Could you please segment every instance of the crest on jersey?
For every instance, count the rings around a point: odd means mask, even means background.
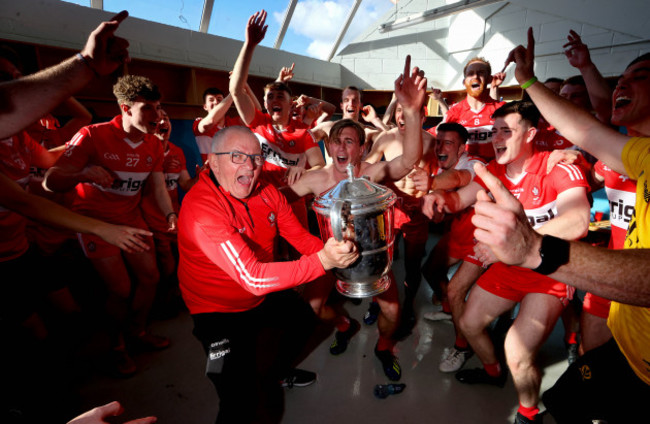
[[[244,232],[245,234],[246,229],[247,228],[243,227],[238,229],[239,233],[243,234]]]
[[[152,166],[153,162],[153,158],[151,156],[147,156],[146,161],[148,167]]]
[[[89,242],[87,245],[87,250],[90,252],[95,252],[96,250],[96,244],[93,242]]]
[[[536,197],[538,197],[540,193],[540,191],[538,187],[534,186],[532,189],[532,194]]]
[[[271,226],[275,225],[276,220],[276,216],[274,212],[270,212],[267,217],[268,220],[271,225]]]

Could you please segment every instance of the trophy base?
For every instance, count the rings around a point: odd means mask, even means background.
[[[389,287],[391,283],[388,276],[384,275],[379,279],[371,283],[363,283],[345,282],[337,279],[336,285],[337,291],[344,296],[352,298],[362,298],[371,297],[385,292]]]

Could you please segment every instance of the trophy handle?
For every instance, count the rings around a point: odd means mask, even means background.
[[[333,237],[338,241],[344,241],[343,232],[343,228],[347,226],[347,215],[349,212],[349,203],[343,200],[335,200],[330,210],[330,222],[332,230]]]

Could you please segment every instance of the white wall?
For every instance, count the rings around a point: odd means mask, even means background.
[[[445,90],[462,90],[462,68],[469,58],[482,55],[492,63],[494,72],[500,71],[509,51],[518,44],[525,44],[527,27],[532,26],[536,37],[536,74],[542,80],[551,77],[565,78],[577,74],[577,70],[571,67],[561,51],[570,28],[579,33],[591,50],[593,60],[606,77],[620,74],[627,63],[641,54],[650,51],[650,2],[643,0],[518,0],[500,2],[406,28],[382,33],[377,30],[380,24],[444,5],[444,0],[403,0],[398,3],[398,13],[393,9],[372,27],[346,47],[333,59],[345,68],[343,84],[349,83],[346,76],[357,75],[349,81],[366,88],[391,89],[394,80],[403,67],[406,54],[412,54],[414,64],[424,69],[432,85]],[[504,85],[516,85],[512,67]]]

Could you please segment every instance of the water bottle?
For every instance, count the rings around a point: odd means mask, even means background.
[[[404,384],[388,384],[386,385],[376,385],[374,389],[374,394],[377,398],[382,399],[386,398],[390,395],[397,394],[401,393],[404,389],[406,385]]]

